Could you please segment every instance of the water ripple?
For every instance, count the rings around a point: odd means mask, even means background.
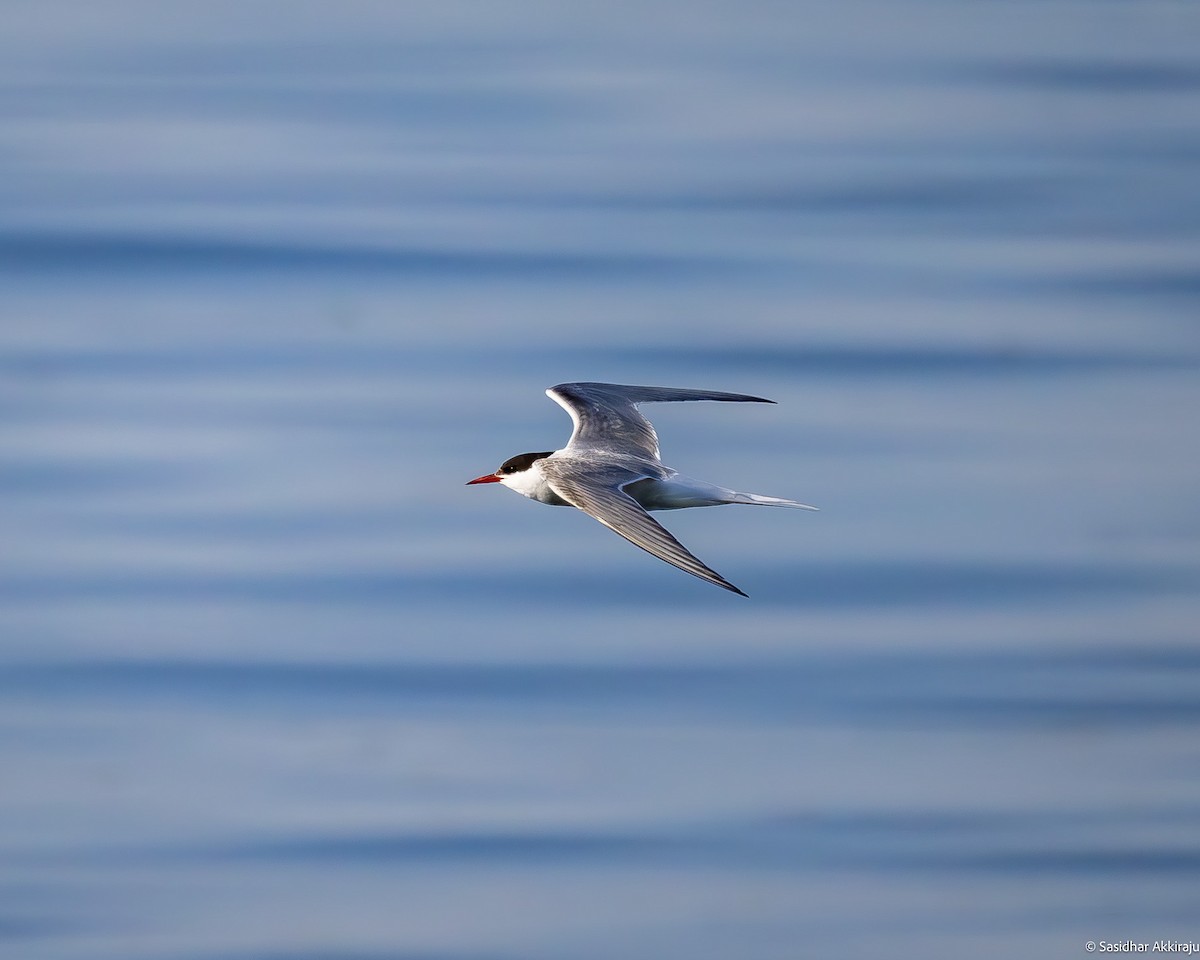
[[[107,849],[94,853],[108,863],[219,863],[258,862],[292,867],[409,866],[441,864],[507,866],[595,866],[747,869],[809,873],[833,870],[1011,874],[1167,877],[1190,873],[1200,867],[1200,848],[1192,846],[1110,845],[1103,840],[1105,825],[1162,824],[1194,829],[1200,822],[1200,809],[1148,809],[1136,812],[979,812],[965,817],[938,813],[814,812],[780,821],[737,819],[679,826],[650,824],[630,829],[485,829],[363,832],[337,835],[307,832],[293,836],[212,842],[196,845]],[[1047,838],[1037,849],[1021,841],[1029,836]]]
[[[314,271],[379,274],[437,279],[472,277],[487,279],[522,278],[556,278],[581,280],[703,277],[714,271],[729,273],[747,269],[743,261],[725,258],[663,254],[518,251],[508,247],[494,250],[393,248],[345,245],[335,246],[229,239],[207,239],[183,235],[154,236],[82,233],[7,233],[0,233],[0,272],[22,276],[33,274],[109,274],[113,271],[175,273],[259,274],[265,271],[302,275]]]
[[[1031,57],[1008,62],[961,64],[946,71],[947,75],[959,80],[973,80],[1004,85],[1083,92],[1093,96],[1109,93],[1143,94],[1186,93],[1200,90],[1200,69],[1191,63],[1131,58],[1113,59],[1042,59]]]
[[[406,711],[438,704],[556,714],[601,710],[622,717],[648,712],[655,715],[797,718],[869,727],[918,726],[1138,728],[1200,723],[1200,658],[1168,651],[1070,657],[1025,655],[816,658],[760,664],[621,666],[545,664],[444,665],[244,663],[224,662],[118,661],[60,664],[11,663],[0,678],[0,688],[11,698],[64,698],[122,702],[172,700],[257,710],[267,705]]]
[[[300,604],[361,603],[429,607],[456,601],[469,594],[474,601],[527,597],[549,607],[662,605],[662,585],[625,571],[593,571],[585,577],[566,578],[551,594],[529,570],[486,569],[474,571],[461,568],[436,572],[375,570],[352,572],[169,573],[158,569],[141,569],[127,573],[49,573],[41,576],[11,573],[0,579],[0,597],[13,604],[87,599],[130,600],[134,599],[287,602]],[[1190,565],[1106,562],[1040,564],[979,561],[909,561],[897,562],[855,561],[761,566],[747,578],[760,584],[760,603],[810,609],[989,606],[1097,596],[1183,594],[1194,590],[1200,577]]]

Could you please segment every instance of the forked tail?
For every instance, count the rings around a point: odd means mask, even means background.
[[[796,508],[815,511],[820,508],[794,500],[748,493],[731,492],[725,502],[729,503],[753,505],[774,506]]]

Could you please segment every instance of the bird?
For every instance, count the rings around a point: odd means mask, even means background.
[[[544,392],[570,415],[574,428],[567,445],[560,450],[519,454],[504,461],[496,471],[468,481],[466,485],[500,483],[526,497],[548,505],[576,507],[646,552],[700,579],[744,597],[748,595],[697,558],[650,515],[649,511],[732,504],[772,506],[817,510],[814,506],[789,499],[740,492],[685,476],[662,464],[657,436],[652,425],[637,408],[647,402],[708,401],[775,403],[767,398],[719,391],[574,381],[551,386]]]

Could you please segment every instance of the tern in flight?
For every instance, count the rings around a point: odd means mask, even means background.
[[[636,408],[640,403],[696,400],[773,403],[765,398],[728,392],[587,382],[556,384],[545,393],[567,411],[575,427],[567,445],[561,450],[520,454],[505,461],[496,471],[469,481],[467,485],[498,482],[527,497],[546,504],[577,507],[640,548],[690,574],[742,596],[748,595],[699,560],[650,515],[648,511],[732,504],[775,506],[815,510],[812,506],[794,500],[739,492],[682,475],[661,463],[657,437],[652,425]]]

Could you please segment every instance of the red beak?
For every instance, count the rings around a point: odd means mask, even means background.
[[[467,482],[467,485],[487,483],[499,482],[500,478],[494,474],[489,474],[477,478]]]

